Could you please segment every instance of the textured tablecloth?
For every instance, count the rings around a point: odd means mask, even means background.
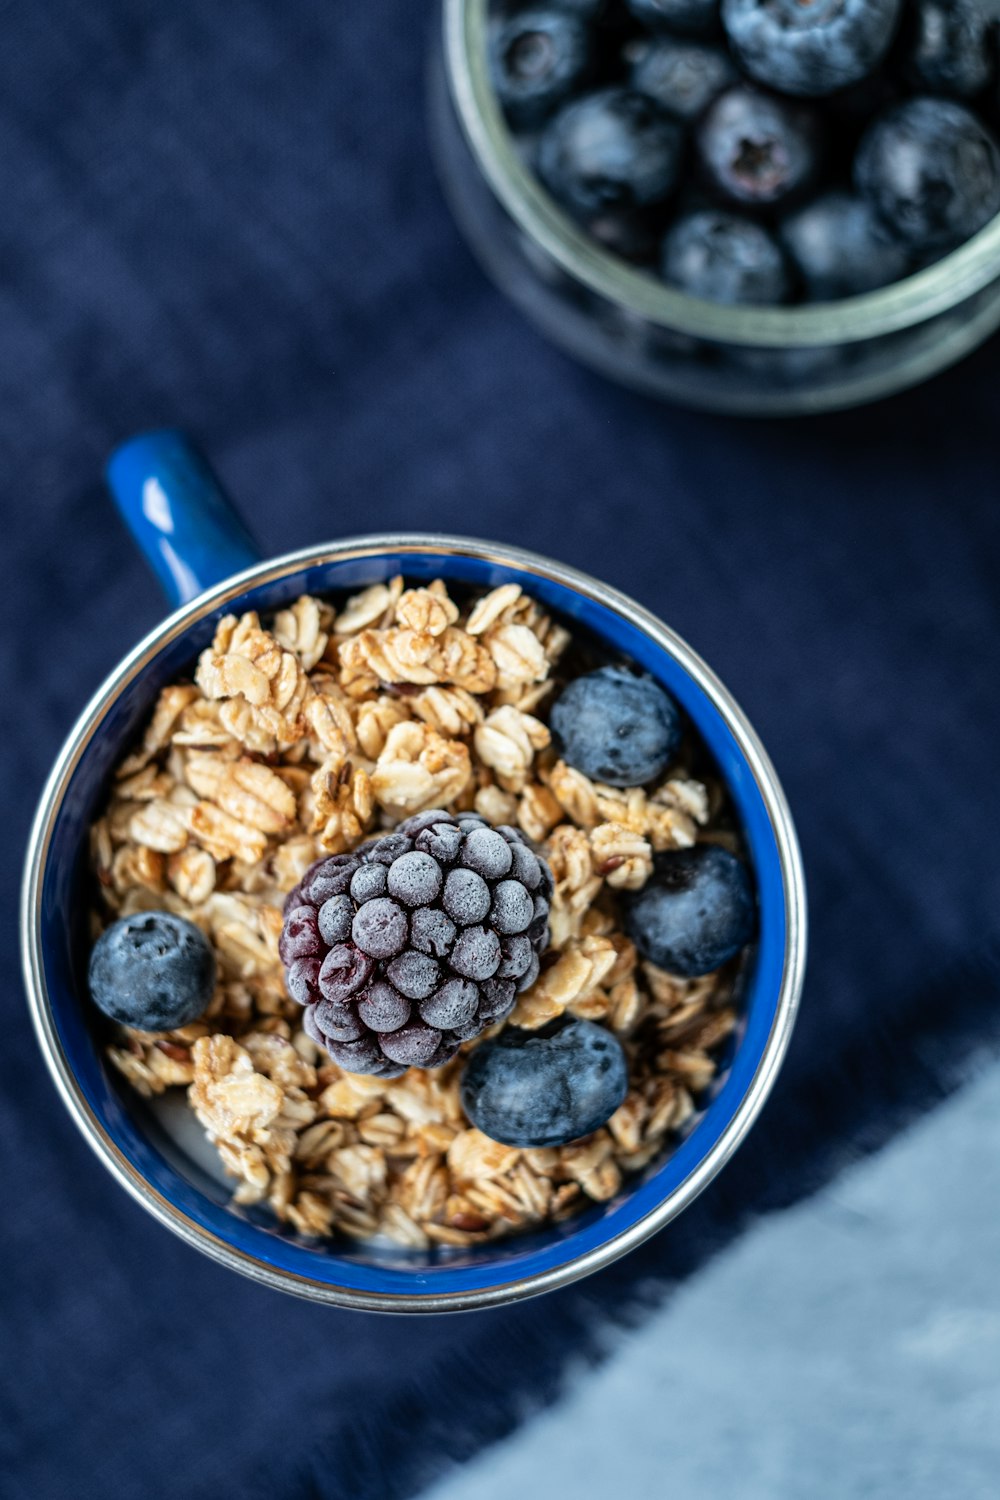
[[[787,426],[738,423],[671,411],[608,386],[545,346],[485,281],[458,240],[433,179],[424,130],[424,62],[433,14],[422,0],[375,0],[364,6],[249,0],[238,6],[54,0],[4,8],[0,72],[0,500],[3,524],[2,649],[5,1023],[0,1051],[0,1132],[4,1169],[0,1494],[7,1500],[247,1496],[388,1499],[510,1426],[556,1389],[568,1360],[600,1351],[603,1328],[695,1270],[753,1214],[791,1202],[944,1091],[969,1048],[997,1041],[1000,783],[997,773],[998,552],[995,347],[926,389],[866,413]],[[663,615],[713,664],[757,722],[797,813],[811,886],[814,946],[803,1012],[784,1075],[763,1120],[734,1163],[678,1224],[610,1271],[539,1303],[456,1319],[398,1320],[338,1314],[268,1293],[207,1262],[160,1229],[115,1187],[77,1136],[43,1071],[21,999],[12,908],[31,804],[61,740],[87,695],[162,608],[103,496],[98,473],[110,447],[138,426],[186,424],[206,446],[266,548],[279,551],[362,529],[452,529],[526,544],[605,577]]]

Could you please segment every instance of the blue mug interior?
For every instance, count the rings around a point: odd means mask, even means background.
[[[686,1180],[715,1146],[739,1107],[760,1064],[776,1017],[785,963],[787,913],[782,864],[775,833],[761,790],[733,734],[709,696],[678,662],[635,625],[605,605],[544,574],[468,556],[405,551],[332,558],[247,588],[168,642],[111,703],[72,774],[56,816],[41,895],[42,959],[52,1018],[65,1058],[98,1122],[135,1170],[191,1223],[266,1268],[328,1287],[381,1297],[472,1293],[533,1278],[593,1252],[639,1223]],[[436,577],[486,589],[513,580],[552,611],[631,659],[662,683],[686,710],[727,784],[754,868],[759,902],[759,938],[742,982],[743,1018],[713,1092],[669,1157],[626,1182],[617,1197],[555,1227],[464,1250],[442,1248],[425,1252],[346,1242],[318,1245],[297,1239],[258,1210],[232,1209],[226,1190],[183,1156],[104,1061],[85,991],[84,909],[88,828],[104,797],[113,766],[138,732],[161,687],[191,668],[195,657],[210,641],[220,615],[250,609],[269,614],[300,594],[344,594],[400,574],[422,582]]]

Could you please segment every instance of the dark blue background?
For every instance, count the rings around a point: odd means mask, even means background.
[[[607,386],[546,347],[485,281],[458,240],[432,176],[424,128],[424,64],[433,16],[429,0],[376,0],[364,6],[249,0],[238,6],[54,0],[4,8],[0,69],[0,482],[4,552],[2,664],[6,1022],[0,1056],[3,1185],[0,1494],[14,1498],[389,1497],[513,1423],[529,1398],[553,1393],[567,1357],[597,1348],[602,1322],[694,1268],[751,1213],[787,1202],[946,1088],[970,1047],[1000,1035],[994,956],[1000,898],[997,672],[999,632],[995,347],[922,391],[859,414],[794,425],[751,425],[668,410]],[[140,425],[186,424],[198,435],[269,551],[368,529],[450,529],[523,543],[602,575],[660,613],[715,666],[755,720],[783,776],[799,822],[811,884],[814,943],[804,1011],[786,1071],[763,1121],[735,1163],[680,1223],[609,1273],[536,1305],[450,1320],[385,1320],[327,1312],[262,1291],[215,1267],[164,1233],[113,1185],[77,1138],[40,1064],[21,999],[12,908],[31,804],[63,735],[96,683],[162,610],[109,507],[98,476],[109,448]]]

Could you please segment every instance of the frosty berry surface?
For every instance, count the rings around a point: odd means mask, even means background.
[[[461,1045],[511,1014],[517,993],[529,989],[540,972],[539,954],[547,948],[549,907],[553,884],[547,864],[533,852],[521,832],[507,824],[497,831],[478,815],[454,816],[443,809],[431,809],[404,821],[391,833],[350,854],[319,860],[288,898],[279,949],[291,997],[305,1004],[304,1031],[348,1072],[397,1077],[409,1066],[437,1068],[452,1060]]]

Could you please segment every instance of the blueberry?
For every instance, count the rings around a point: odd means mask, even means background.
[[[489,50],[491,74],[498,99],[512,125],[521,128],[537,126],[558,105],[568,98],[587,73],[591,60],[591,32],[584,19],[563,9],[536,6],[502,19],[491,27]]]
[[[834,190],[825,194],[793,213],[782,225],[781,238],[812,301],[828,301],[863,293],[902,279],[909,269],[909,257],[904,246],[888,232],[869,202],[847,191]]]
[[[591,779],[616,787],[639,786],[652,780],[664,770],[678,749],[682,733],[679,713],[671,698],[650,678],[637,676],[621,666],[607,666],[572,680],[555,703],[550,714],[550,726],[565,761]]]
[[[675,118],[687,122],[697,119],[721,92],[738,81],[738,75],[732,60],[720,47],[664,37],[637,47],[630,72],[631,87],[654,99],[658,105]]]
[[[563,107],[545,129],[538,146],[538,174],[556,198],[573,213],[587,221],[610,209],[627,209],[663,202],[675,188],[680,168],[683,140],[680,127],[649,99],[633,90],[613,87],[588,95]]]
[[[734,214],[717,210],[704,210],[677,220],[664,240],[661,268],[664,280],[699,298],[727,304],[779,304],[788,300],[790,281],[785,257],[775,237],[763,226]]]
[[[871,74],[886,54],[893,39],[903,0],[722,0],[722,20],[737,60],[751,77],[784,93],[803,96],[826,96]]]
[[[628,1088],[628,1064],[621,1045],[612,1033],[589,1021],[573,1021],[549,1038],[511,1028],[476,1049],[466,1065],[461,1084],[462,1106],[473,1125],[493,1139],[519,1148],[563,1146],[602,1127],[623,1102]]]
[[[807,108],[770,96],[746,85],[727,90],[715,101],[697,129],[696,139],[699,155],[710,183],[730,201],[756,207],[777,204],[802,191],[819,172],[821,139],[817,119]]]
[[[965,107],[950,100],[923,97],[895,106],[868,128],[855,158],[854,177],[859,192],[869,201],[890,229],[916,252],[947,251],[971,237],[1000,211],[1000,150],[992,134]]]
[[[625,0],[628,10],[639,20],[652,28],[664,28],[671,32],[690,33],[703,33],[711,30],[717,24],[719,11],[719,0]]]
[[[975,95],[989,84],[994,74],[992,20],[981,0],[915,0],[910,9],[905,46],[907,76],[918,89],[964,97]]]
[[[90,956],[88,977],[91,997],[100,1010],[114,1020],[147,1031],[168,1031],[187,1025],[202,1015],[214,991],[217,962],[208,940],[194,924],[162,910],[135,914],[115,921],[98,939]]]
[[[721,846],[702,844],[689,849],[667,853],[657,857],[654,878],[629,902],[626,911],[626,927],[641,955],[670,973],[686,978],[711,973],[738,953],[751,940],[755,925],[755,903],[745,863]]]

